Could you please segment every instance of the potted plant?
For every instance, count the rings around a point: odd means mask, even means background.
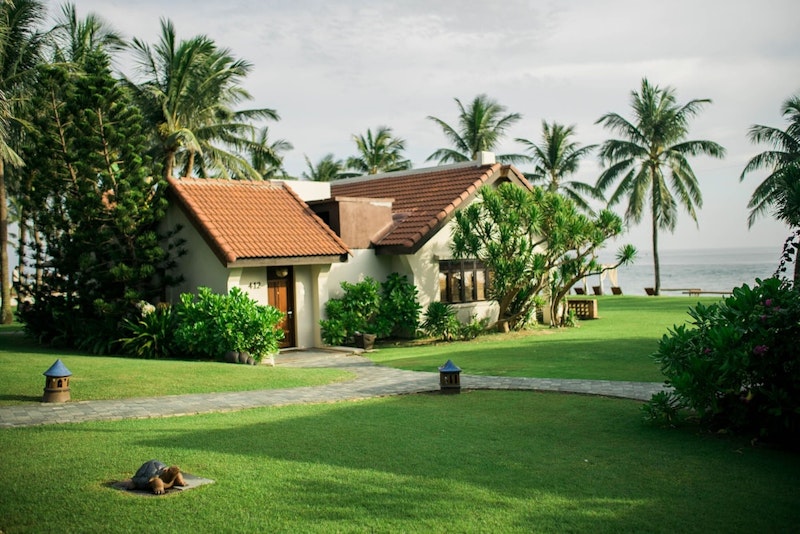
[[[356,347],[366,350],[373,350],[374,344],[376,338],[376,334],[358,332],[354,332],[354,339]]]

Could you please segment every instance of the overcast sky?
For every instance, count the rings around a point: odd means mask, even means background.
[[[668,3],[643,0],[505,0],[496,2],[419,0],[226,0],[76,0],[79,16],[95,12],[125,35],[154,43],[159,35],[159,18],[171,19],[181,40],[203,33],[254,65],[245,85],[255,98],[248,107],[268,107],[277,110],[282,120],[270,125],[271,139],[285,138],[296,147],[284,158],[288,173],[299,176],[306,168],[304,154],[316,162],[329,152],[342,159],[356,153],[351,136],[385,124],[407,141],[407,154],[416,168],[430,166],[424,159],[447,142],[439,128],[425,117],[434,115],[453,125],[457,120],[456,97],[466,103],[482,92],[523,116],[497,153],[521,151],[514,137],[539,141],[542,119],[575,125],[580,144],[600,143],[610,135],[594,122],[612,110],[630,119],[630,94],[646,76],[653,84],[675,87],[679,102],[708,97],[714,101],[690,125],[690,138],[717,141],[729,151],[725,159],[695,158],[692,162],[705,198],[698,226],[683,213],[674,234],[661,233],[660,249],[770,246],[779,249],[789,230],[766,217],[748,231],[746,204],[763,173],[738,182],[742,168],[753,155],[767,148],[750,145],[746,132],[753,123],[786,128],[780,113],[781,103],[800,90],[800,3],[796,0],[674,0]],[[650,251],[650,228],[646,222],[631,229],[624,241]],[[593,157],[583,163],[578,179],[593,183],[602,169]],[[49,9],[54,15],[60,3],[52,1]]]

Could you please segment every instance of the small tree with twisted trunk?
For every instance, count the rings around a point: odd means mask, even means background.
[[[530,191],[509,183],[503,183],[495,189],[485,186],[480,191],[478,200],[456,214],[452,246],[454,256],[461,258],[475,258],[483,262],[491,272],[487,291],[488,297],[499,304],[498,320],[507,322],[510,329],[517,330],[525,326],[534,310],[536,296],[548,291],[550,297],[551,325],[558,326],[557,312],[570,288],[579,280],[602,269],[596,261],[596,255],[607,240],[620,234],[623,228],[621,218],[606,209],[593,219],[578,212],[572,202],[559,194],[537,187]],[[626,246],[619,252],[617,265],[632,261],[636,252],[632,246]]]

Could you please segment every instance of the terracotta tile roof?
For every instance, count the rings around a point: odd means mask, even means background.
[[[414,252],[451,219],[455,210],[474,197],[481,186],[501,181],[513,181],[525,187],[531,188],[523,174],[513,167],[497,163],[482,165],[472,163],[370,176],[331,182],[332,197],[358,197],[391,198],[394,224],[384,235],[375,240],[375,247],[400,253]]]
[[[189,218],[223,263],[229,265],[241,260],[335,256],[340,257],[349,253],[348,248],[328,226],[322,222],[292,190],[281,183],[208,179],[169,179],[171,197],[181,205]]]

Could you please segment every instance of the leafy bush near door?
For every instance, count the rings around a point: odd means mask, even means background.
[[[344,281],[340,285],[344,293],[342,297],[328,300],[325,305],[326,319],[320,321],[322,338],[325,343],[336,346],[352,343],[356,332],[367,332],[385,336],[385,328],[376,320],[380,310],[380,284],[369,276],[362,281],[354,284]]]
[[[152,311],[142,308],[140,319],[127,321],[122,325],[130,335],[118,341],[124,353],[143,358],[160,358],[172,356],[192,357],[222,360],[227,351],[247,352],[257,361],[278,350],[278,344],[285,332],[276,327],[283,317],[282,313],[274,307],[260,305],[238,288],[232,288],[228,295],[216,294],[206,287],[199,287],[196,295],[187,293],[181,295],[179,303],[174,308],[160,307]]]

